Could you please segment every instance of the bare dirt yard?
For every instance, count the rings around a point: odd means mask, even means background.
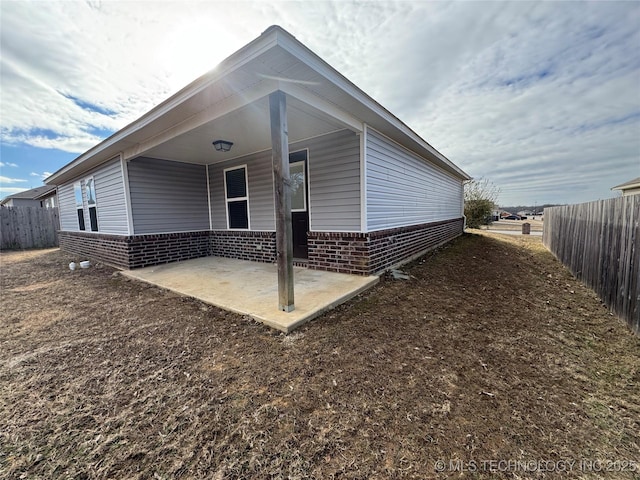
[[[640,466],[640,341],[544,249],[539,239],[486,233],[468,234],[406,267],[410,280],[383,279],[378,286],[287,336],[240,316],[130,280],[101,265],[72,272],[66,266],[73,258],[57,250],[1,253],[0,358],[0,477],[13,479],[98,478],[322,479],[535,478],[639,478]]]

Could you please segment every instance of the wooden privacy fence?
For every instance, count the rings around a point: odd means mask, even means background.
[[[544,217],[543,243],[573,274],[596,292],[600,298],[613,312],[626,321],[636,335],[640,333],[640,195],[628,196],[580,204],[545,208]]]
[[[0,249],[20,249],[53,247],[58,246],[58,239],[57,232],[59,228],[59,219],[58,208],[24,207],[8,207],[2,206],[0,210],[0,234],[1,240]]]

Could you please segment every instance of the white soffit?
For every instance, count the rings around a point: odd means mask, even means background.
[[[271,145],[268,97],[264,97],[258,100],[174,137],[168,138],[163,142],[143,152],[138,156],[200,164],[210,164],[270,149]],[[344,129],[345,125],[322,112],[294,98],[287,98],[288,130],[290,143]],[[230,152],[216,152],[211,143],[219,139],[230,141],[234,143]]]

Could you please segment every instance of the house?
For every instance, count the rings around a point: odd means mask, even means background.
[[[35,207],[52,208],[57,205],[56,196],[56,185],[46,185],[14,194],[6,197],[0,201],[0,206],[15,207]]]
[[[58,185],[61,230],[59,236],[61,248],[124,269],[129,269],[206,256],[219,256],[263,262],[285,261],[313,269],[363,275],[379,273],[463,234],[463,182],[471,178],[398,119],[283,29],[274,25],[215,68],[121,130],[67,164],[47,179],[47,185]]]
[[[622,192],[622,196],[627,196],[631,195],[640,194],[640,177],[636,178],[622,184],[612,187],[612,190],[618,190]]]

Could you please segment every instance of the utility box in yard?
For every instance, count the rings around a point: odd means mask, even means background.
[[[531,230],[531,224],[526,222],[522,224],[522,234],[525,235],[529,235]]]

